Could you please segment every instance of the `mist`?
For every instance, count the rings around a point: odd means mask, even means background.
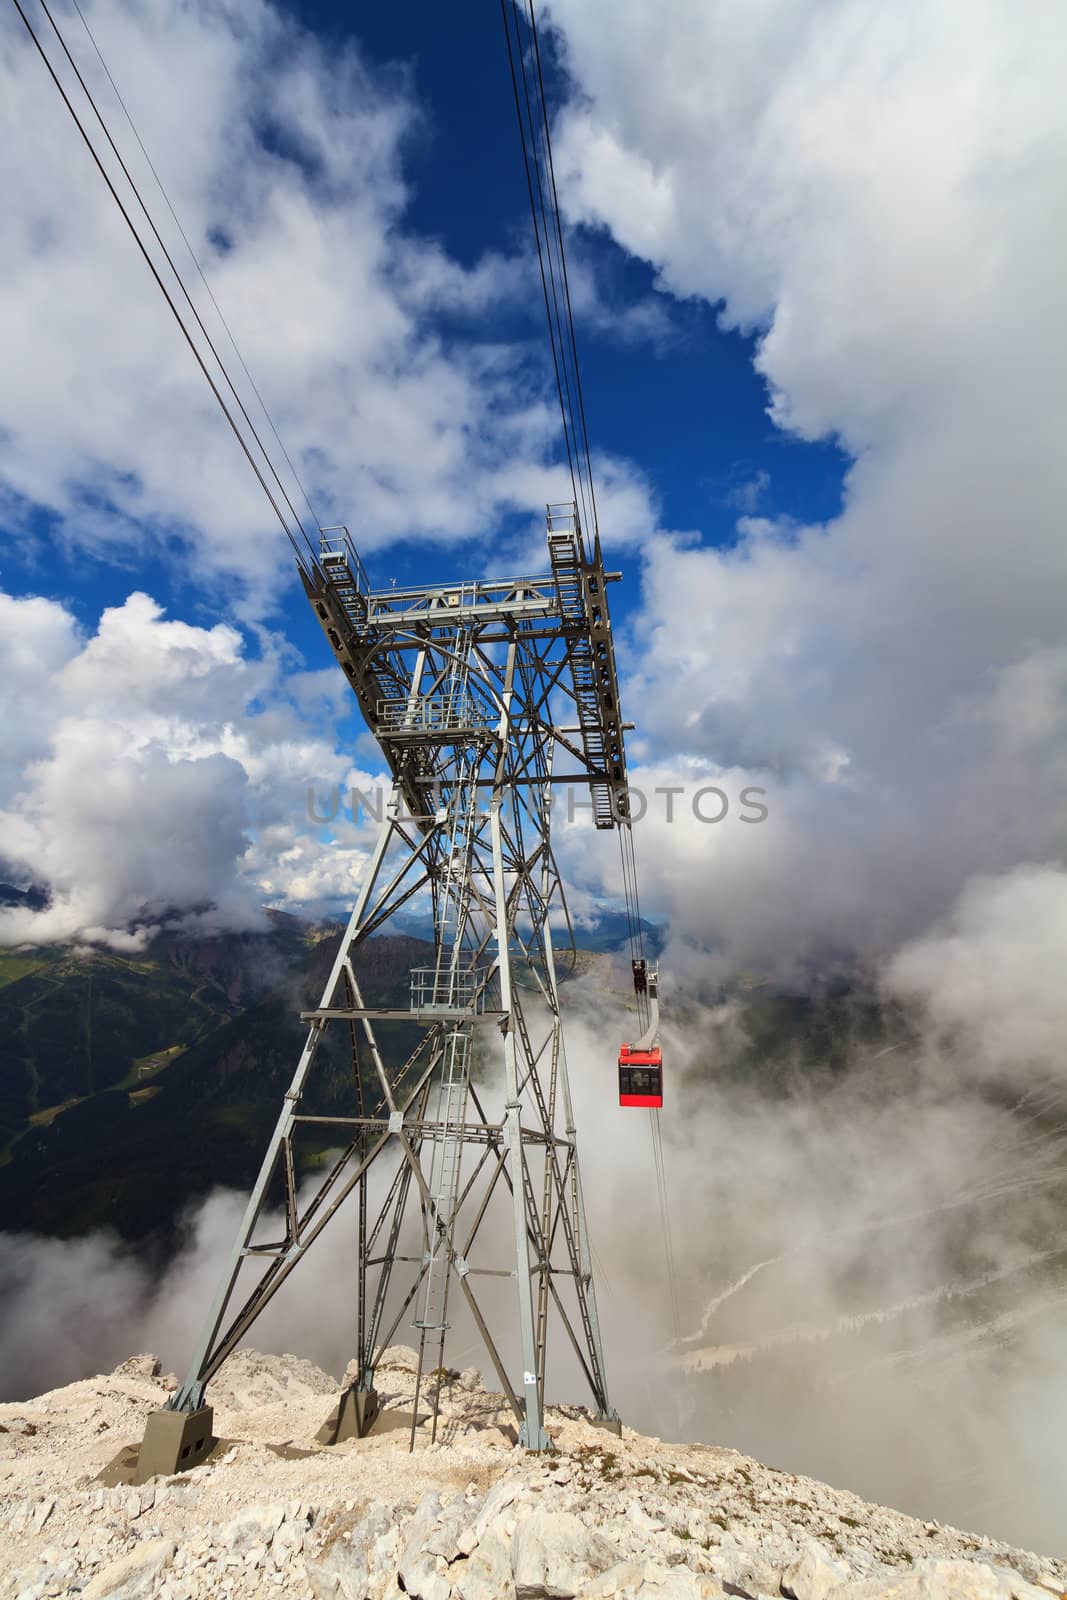
[[[646,1119],[605,1112],[611,1097],[610,1003],[589,989],[586,1011],[570,1035],[593,1233],[601,1253],[610,1364],[626,1420],[655,1435],[724,1442],[778,1467],[813,1475],[912,1513],[1050,1551],[1063,1549],[1062,1437],[1067,1418],[1065,1187],[1067,1180],[1067,1077],[1062,1049],[1065,875],[1057,868],[1029,867],[970,883],[949,915],[857,982],[856,1003],[838,1010],[841,1034],[822,1058],[783,1029],[772,1049],[753,1048],[758,993],[736,987],[722,1003],[699,1005],[678,996],[664,1032],[665,1106],[663,1111],[681,1328],[672,1327]]]
[[[673,1325],[647,1114],[616,1107],[613,1040],[627,1029],[622,973],[614,989],[609,959],[565,989],[567,1039],[612,1401],[627,1424],[660,1437],[725,1443],[781,1468],[810,1474],[911,1513],[1062,1554],[1062,1437],[1067,1418],[1067,1356],[1060,1330],[1067,1290],[1067,1248],[1063,1242],[1067,1085],[1054,1022],[1064,1004],[1055,964],[1028,960],[1027,940],[1044,949],[1064,874],[1036,869],[972,886],[950,917],[881,966],[832,1053],[812,1061],[784,1029],[775,1048],[752,1054],[760,989],[706,1004],[666,995],[666,1101],[663,1116],[680,1326]],[[0,1287],[7,1310],[0,1341],[5,1398],[18,1398],[108,1368],[144,1348],[181,1373],[242,1213],[245,1197],[222,1188],[188,1215],[184,1246],[158,1281],[113,1238],[97,1235],[72,1242],[0,1235]],[[351,1356],[355,1315],[349,1214],[343,1210],[251,1331],[253,1348],[306,1355],[339,1378]],[[549,1402],[587,1399],[557,1325],[549,1364]],[[451,1366],[478,1365],[493,1383],[489,1359],[463,1313],[454,1311],[446,1358]],[[514,1348],[512,1286],[500,1285],[489,1306],[506,1352]],[[491,1207],[481,1250],[506,1254],[511,1223],[506,1205]],[[998,1022],[986,1028],[979,996]],[[415,1339],[404,1320],[396,1339]]]

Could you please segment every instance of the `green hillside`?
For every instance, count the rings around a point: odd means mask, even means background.
[[[269,933],[194,941],[161,939],[135,959],[102,952],[21,952],[0,958],[0,1206],[7,1229],[67,1236],[106,1226],[132,1242],[169,1244],[185,1205],[221,1183],[246,1189],[256,1172],[305,1035],[297,1013],[316,1002],[339,938],[278,917]],[[426,959],[427,945],[408,937],[369,940],[359,966],[365,994],[372,1003],[404,1004],[410,967]],[[351,1109],[350,1062],[328,1033],[320,1052],[310,1111]],[[386,1054],[407,1054],[416,1035],[407,1025],[393,1023],[380,1031]],[[315,1160],[315,1140],[305,1140],[305,1160]]]
[[[143,1248],[169,1248],[188,1205],[221,1184],[244,1191],[252,1184],[305,1036],[298,1013],[317,1002],[340,934],[275,914],[269,932],[195,940],[163,937],[138,956],[58,949],[0,953],[0,1209],[6,1230],[70,1236],[105,1227]],[[667,1007],[671,1027],[709,1041],[688,1068],[696,1078],[713,1073],[719,1082],[756,1082],[764,1094],[789,1093],[801,1078],[810,1089],[864,1056],[904,1043],[907,1030],[860,987],[803,996],[784,994],[756,978],[741,978],[733,995],[740,1023],[727,1035],[708,1034],[707,1014],[676,993]],[[410,969],[429,960],[430,945],[409,933],[367,940],[358,960],[364,992],[371,1003],[406,1006]],[[332,1029],[322,1044],[307,1109],[327,1115],[352,1111],[353,1098],[346,1040]],[[598,986],[618,991],[621,1024],[629,1001],[626,969],[604,954],[581,949],[574,970],[578,978],[600,968]],[[419,1030],[394,1022],[377,1029],[387,1058],[398,1062],[409,1053]],[[336,1129],[315,1137],[303,1129],[301,1153],[306,1166],[337,1142]],[[686,1090],[668,1047],[667,1076],[671,1097]]]

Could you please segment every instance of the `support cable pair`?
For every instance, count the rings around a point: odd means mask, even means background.
[[[11,0],[62,99],[238,443],[269,502],[304,572],[312,571],[319,557],[288,491],[193,300],[185,280],[172,255],[49,6],[46,0],[37,0],[152,236],[147,241],[108,171],[103,156],[64,85],[21,0]],[[318,529],[318,523],[306,491],[217,302],[201,266],[79,5],[73,0],[81,22],[208,293],[238,359]],[[177,287],[174,294],[152,252],[153,238]],[[244,426],[222,392],[227,389]],[[184,315],[178,300],[183,300],[188,310]],[[214,376],[208,361],[218,370]]]
[[[501,0],[501,9],[544,300],[567,457],[575,503],[581,506],[584,527],[592,532],[594,551],[599,553],[599,533],[589,437],[574,326],[573,309],[553,155],[541,49],[533,0]],[[623,891],[631,963],[644,969],[645,955],[631,817],[617,818]],[[679,1334],[678,1295],[668,1192],[658,1111],[650,1109],[649,1119],[674,1333]],[[641,1032],[647,1028],[651,1017],[646,987],[634,985]],[[530,42],[524,49],[522,17]]]

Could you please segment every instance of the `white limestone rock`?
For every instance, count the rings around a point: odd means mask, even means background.
[[[396,1521],[389,1508],[380,1506],[352,1530],[348,1539],[337,1540],[319,1557],[305,1556],[303,1566],[308,1585],[316,1600],[329,1600],[335,1596],[342,1600],[365,1600],[369,1594],[377,1595],[384,1590],[388,1579],[395,1579],[399,1537]]]
[[[55,1507],[55,1499],[48,1498],[39,1502],[33,1514],[32,1523],[32,1528],[35,1533],[40,1532],[50,1517]]]
[[[897,1572],[883,1574],[842,1586],[833,1591],[833,1600],[1034,1600],[1046,1592],[1035,1588],[1017,1573],[1007,1568],[992,1566],[982,1561],[928,1558],[917,1561]]]
[[[269,1544],[284,1521],[285,1509],[281,1504],[249,1507],[219,1529],[217,1542],[226,1550],[242,1555],[256,1543]]]
[[[163,1538],[140,1543],[129,1553],[110,1563],[93,1577],[82,1593],[82,1600],[141,1600],[149,1596],[158,1588],[161,1575],[171,1562],[176,1548],[173,1541]]]
[[[795,1560],[786,1566],[781,1576],[781,1592],[792,1600],[825,1600],[830,1591],[851,1581],[852,1573],[842,1561],[833,1559],[823,1546],[809,1538]]]
[[[757,1549],[751,1547],[734,1550],[721,1547],[714,1552],[712,1563],[715,1575],[722,1584],[750,1596],[777,1596],[780,1591],[782,1573],[762,1556]]]
[[[270,1548],[276,1564],[280,1565],[302,1551],[305,1540],[305,1530],[295,1521],[284,1521],[275,1533]]]
[[[512,1543],[511,1557],[517,1600],[571,1600],[593,1579],[615,1564],[618,1553],[605,1539],[585,1526],[574,1513],[536,1510],[517,1522]]]
[[[501,1532],[491,1527],[479,1541],[474,1552],[468,1559],[458,1561],[449,1574],[457,1600],[515,1600],[516,1591],[509,1544]]]
[[[158,1358],[149,1353],[142,1353],[128,1358],[114,1369],[112,1375],[118,1377],[130,1378],[141,1381],[151,1381],[161,1375],[162,1363]]]
[[[458,1554],[469,1556],[479,1544],[490,1524],[508,1507],[514,1502],[522,1486],[513,1479],[505,1478],[497,1483],[485,1498],[469,1523],[458,1533],[456,1541]]]
[[[429,1549],[429,1544],[438,1524],[442,1508],[441,1494],[431,1492],[424,1497],[403,1532],[403,1547],[398,1567],[398,1576],[404,1592],[416,1600],[450,1600],[451,1586],[444,1574],[445,1560]],[[467,1509],[464,1505],[463,1514],[465,1519]]]
[[[627,1561],[614,1566],[581,1590],[581,1600],[723,1600],[724,1590],[715,1578],[696,1574],[687,1568],[678,1566],[670,1568],[651,1562]]]

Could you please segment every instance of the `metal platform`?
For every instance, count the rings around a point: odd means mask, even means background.
[[[624,825],[628,815],[625,745],[607,589],[618,574],[605,572],[598,545],[589,555],[575,505],[546,507],[549,574],[372,591],[346,530],[331,531],[318,568],[302,575],[306,592],[370,728],[379,739],[411,813],[419,814],[449,759],[436,751],[468,735],[490,738],[498,722],[503,669],[492,660],[512,640],[518,641],[524,670],[534,689],[519,696],[510,731],[513,740],[521,736],[524,718],[528,750],[544,746],[553,754],[544,783],[587,783],[598,830]],[[473,705],[448,704],[440,686],[448,678],[450,654],[459,642],[483,657],[484,678]],[[423,652],[417,703],[411,702],[412,671]]]

